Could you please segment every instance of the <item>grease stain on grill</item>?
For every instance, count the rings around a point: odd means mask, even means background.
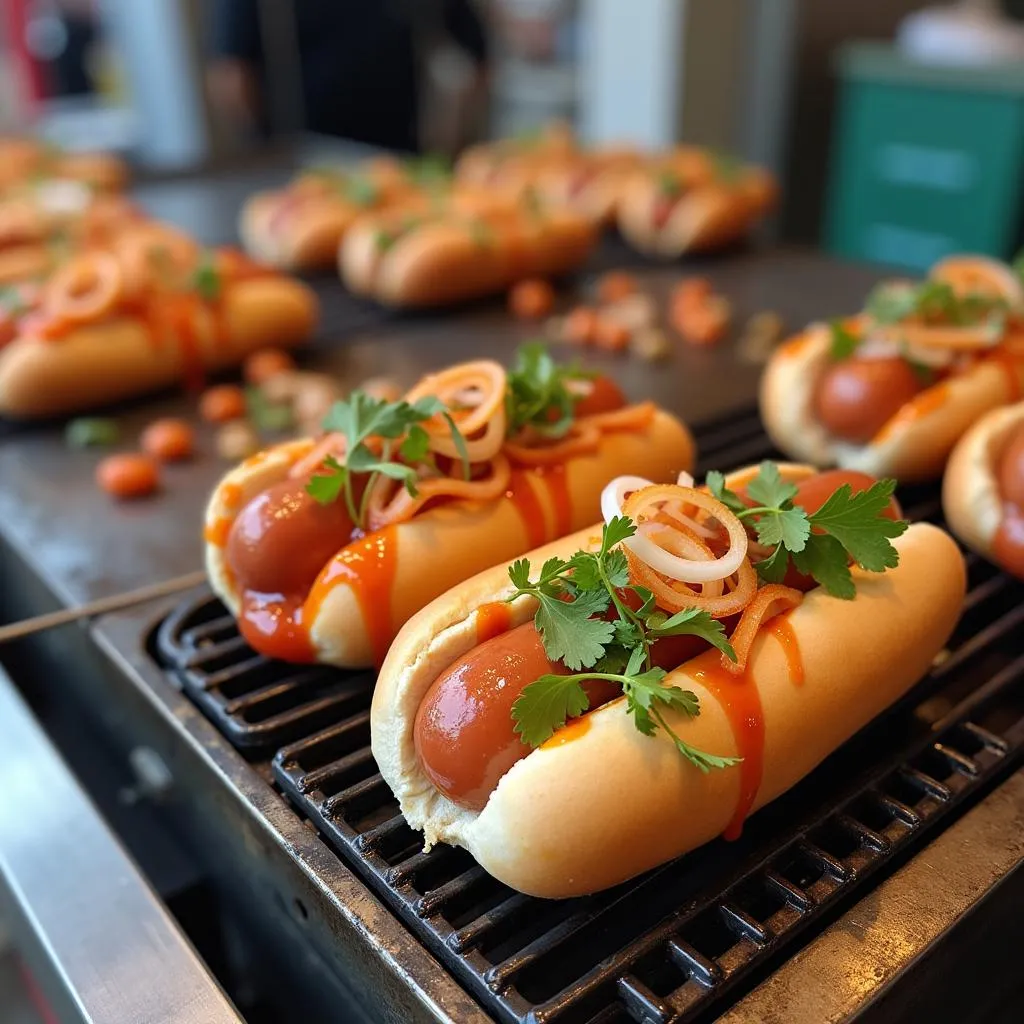
[[[241,642],[231,616],[210,596],[187,601],[161,625],[156,640],[158,656],[188,694],[241,753],[253,759],[270,758],[273,777],[287,799],[495,1018],[505,1022],[613,1024],[705,1020],[726,1010],[784,957],[791,955],[953,817],[981,797],[1024,760],[1024,588],[975,555],[968,555],[969,594],[947,653],[911,693],[836,752],[799,785],[750,819],[738,843],[716,842],[605,893],[568,901],[540,901],[514,892],[485,874],[465,851],[442,845],[425,854],[376,769],[368,744],[373,673],[287,666],[255,655]],[[775,456],[752,410],[697,431],[702,473]],[[941,512],[935,489],[917,487],[899,492],[908,518],[935,520]]]

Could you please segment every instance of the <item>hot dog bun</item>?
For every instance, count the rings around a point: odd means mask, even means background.
[[[1004,502],[999,489],[996,467],[1004,446],[1015,431],[1024,421],[1024,402],[991,411],[980,419],[965,433],[952,452],[943,481],[943,509],[950,528],[970,547],[989,559],[993,559],[993,545],[1004,515]]]
[[[518,555],[530,547],[526,522],[512,499],[502,498],[488,502],[454,502],[428,509],[410,520],[389,528],[394,546],[395,574],[391,589],[391,636],[418,610],[451,587],[493,563]],[[603,435],[597,452],[572,458],[564,464],[565,486],[571,500],[571,530],[592,519],[599,509],[600,491],[609,478],[625,472],[641,472],[660,480],[673,480],[680,470],[692,467],[695,452],[692,437],[682,423],[660,410],[645,429]],[[357,594],[346,584],[332,587],[317,605],[314,618],[306,623],[318,661],[345,667],[372,666],[375,653]],[[212,494],[206,513],[206,536],[225,539],[231,523],[248,502],[267,487],[286,478],[290,469],[314,444],[309,440],[278,446],[230,471]],[[234,614],[238,615],[242,598],[229,570],[222,543],[207,542],[206,564],[212,587]],[[555,501],[540,472],[528,469],[526,484],[540,504],[548,537],[556,534]]]
[[[648,738],[637,731],[619,699],[587,715],[588,727],[559,743],[559,735],[515,764],[504,776],[479,814],[453,804],[431,785],[419,765],[413,739],[415,713],[435,678],[477,644],[475,610],[483,603],[502,600],[512,592],[504,564],[478,575],[432,603],[408,623],[396,640],[379,675],[371,712],[372,750],[382,775],[393,789],[411,826],[424,831],[427,845],[442,841],[465,847],[489,873],[516,889],[536,896],[562,899],[610,887],[713,839],[726,827],[740,798],[737,768],[701,773],[682,758],[663,734]],[[858,596],[849,603],[815,590],[787,617],[801,654],[806,681],[794,685],[783,648],[767,630],[755,641],[745,685],[757,686],[765,730],[763,777],[752,809],[760,808],[798,782],[840,744],[906,692],[921,677],[954,628],[965,590],[964,561],[951,537],[933,526],[919,523],[895,540],[901,565],[881,575],[854,570]],[[718,664],[715,651],[672,671],[665,681],[695,692],[702,710],[696,720],[673,714],[669,722],[687,742],[723,755],[738,755],[736,740],[719,700],[694,673]],[[536,565],[554,554],[563,557],[599,541],[598,525],[529,554]],[[536,608],[532,599],[521,598],[512,605],[512,627],[530,620]],[[810,473],[809,468],[788,466],[782,472],[791,480]],[[743,479],[734,473],[729,486],[742,485]]]
[[[622,185],[618,205],[618,227],[627,242],[643,254],[665,258],[675,258],[687,252],[706,251],[723,247],[742,238],[776,202],[777,186],[769,173],[757,168],[746,168],[737,181],[705,180],[696,166],[687,170],[696,180],[684,187],[685,191],[662,226],[655,227],[655,211],[661,187],[656,169],[647,168],[633,172]]]
[[[316,297],[304,284],[282,277],[259,277],[227,285],[221,298],[217,328],[209,311],[196,325],[194,345],[158,332],[138,317],[124,316],[79,327],[60,339],[50,341],[26,333],[0,349],[0,414],[20,419],[68,414],[171,385],[180,380],[198,364],[212,372],[240,363],[249,353],[265,346],[295,346],[309,336],[317,315]]]
[[[595,226],[587,217],[566,209],[545,210],[542,216],[534,216],[517,206],[505,206],[472,216],[457,209],[443,215],[431,216],[407,231],[382,250],[380,233],[401,220],[401,215],[368,216],[355,223],[344,238],[339,255],[339,271],[344,282],[353,292],[370,296],[387,305],[425,307],[446,305],[498,292],[527,277],[561,275],[583,264],[598,240]]]
[[[760,386],[760,409],[765,428],[776,445],[790,456],[821,466],[837,465],[879,476],[894,476],[903,481],[920,481],[938,478],[955,443],[973,423],[988,411],[1014,399],[1024,386],[1024,360],[1002,362],[996,358],[982,359],[970,368],[926,389],[894,415],[870,443],[860,446],[832,438],[814,416],[814,390],[831,357],[829,327],[816,324],[778,348],[768,362]]]
[[[340,199],[320,200],[290,212],[287,225],[277,224],[283,193],[265,192],[252,196],[243,207],[239,223],[239,232],[244,249],[259,261],[286,270],[308,270],[332,267],[339,243],[345,232],[362,211],[357,207]]]

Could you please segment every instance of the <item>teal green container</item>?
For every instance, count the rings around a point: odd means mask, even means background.
[[[840,58],[841,92],[828,196],[827,245],[832,252],[843,257],[922,270],[950,252],[973,251],[1008,259],[1020,241],[1024,187],[1024,68],[1017,64],[999,68],[971,69],[924,66],[906,60],[890,47],[857,43],[842,50]]]

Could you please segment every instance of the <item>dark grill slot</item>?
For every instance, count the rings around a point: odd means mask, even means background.
[[[286,666],[251,654],[218,602],[206,596],[186,603],[159,629],[159,651],[192,697],[233,743],[248,754],[274,752],[273,777],[291,802],[491,1014],[501,1021],[570,1024],[704,1020],[721,1013],[760,978],[769,963],[791,954],[916,847],[1024,762],[1024,588],[975,555],[967,555],[970,588],[962,621],[931,672],[909,695],[825,761],[812,775],[750,820],[739,843],[716,842],[604,894],[562,902],[541,901],[515,893],[485,874],[465,851],[441,845],[426,854],[378,773],[368,745],[372,674]],[[700,431],[701,469],[729,467],[775,455],[754,414],[743,412]],[[935,489],[916,488],[899,494],[909,516],[941,521]]]

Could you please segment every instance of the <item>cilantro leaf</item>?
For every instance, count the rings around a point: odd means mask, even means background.
[[[622,588],[628,585],[629,581],[628,565],[625,553],[620,548],[608,553],[604,559],[604,571],[607,582],[613,587]]]
[[[527,426],[544,437],[555,438],[563,437],[572,425],[577,398],[567,386],[570,381],[588,379],[591,375],[574,366],[559,366],[551,356],[542,342],[532,342],[519,347],[514,366],[508,373],[506,407],[509,436],[515,435]]]
[[[205,302],[214,302],[220,297],[222,285],[221,276],[216,264],[215,254],[210,251],[204,251],[192,273],[190,284]]]
[[[362,207],[370,207],[379,200],[380,190],[372,179],[365,175],[354,174],[350,176],[344,182],[342,190],[346,198],[355,205]]]
[[[799,508],[769,509],[759,516],[754,525],[760,543],[766,546],[773,547],[780,544],[790,551],[795,552],[803,550],[810,532],[810,524],[804,510]]]
[[[337,500],[343,489],[346,470],[334,457],[328,456],[325,460],[325,466],[334,472],[313,475],[306,485],[306,491],[320,504],[329,504]]]
[[[568,602],[539,593],[540,605],[534,620],[543,640],[545,651],[550,659],[563,662],[568,668],[575,670],[593,666],[601,657],[614,635],[614,624],[604,619],[591,617],[606,610],[609,602],[609,596],[596,590],[578,596],[574,602]]]
[[[824,534],[812,534],[803,550],[791,556],[797,571],[814,578],[831,596],[846,600],[852,600],[855,596],[856,592],[851,573],[847,563],[847,554],[841,543],[834,537]],[[761,563],[757,567],[760,573]]]
[[[842,361],[852,356],[859,345],[859,338],[844,327],[841,321],[834,320],[829,324],[831,341],[830,348],[830,358],[835,361]]]
[[[880,480],[866,490],[853,494],[849,484],[845,484],[836,490],[810,519],[812,525],[822,529],[838,541],[860,567],[870,571],[880,572],[898,565],[899,556],[890,539],[901,535],[909,527],[907,522],[890,520],[883,516],[895,488],[895,480]]]
[[[525,592],[530,584],[530,561],[524,557],[513,562],[508,569],[508,574],[513,585],[518,591]]]
[[[770,556],[755,563],[754,567],[764,581],[770,583],[781,583],[785,577],[789,562],[789,552],[784,545],[780,544]]]
[[[905,282],[883,282],[875,287],[869,294],[865,304],[865,310],[872,319],[882,324],[896,323],[905,319],[916,311],[918,300],[918,288]]]
[[[735,661],[736,655],[726,635],[723,623],[711,616],[708,612],[694,608],[689,608],[676,613],[654,628],[649,628],[649,637],[660,637],[686,635],[692,635],[700,637]]]
[[[552,736],[555,731],[563,726],[569,717],[578,716],[589,708],[589,699],[581,683],[580,677],[550,674],[541,676],[534,682],[525,687],[512,706],[512,716],[516,724],[514,729],[529,746],[539,746]]]
[[[604,526],[602,533],[601,552],[602,556],[608,553],[617,545],[636,534],[636,524],[627,516],[616,516]]]
[[[400,445],[400,452],[403,458],[412,463],[422,462],[428,456],[430,439],[428,434],[424,428],[418,424],[414,424],[409,430],[407,435]]]
[[[592,590],[603,585],[601,577],[600,557],[592,552],[580,551],[569,561],[573,571],[573,584],[581,591]]]
[[[751,499],[760,505],[780,508],[795,497],[798,492],[797,486],[782,480],[779,468],[776,463],[766,460],[761,463],[757,474],[747,487],[747,492]]]
[[[724,474],[718,471],[709,471],[705,477],[705,482],[712,495],[732,511],[738,513],[747,511],[749,507],[736,493],[726,487]]]
[[[640,608],[636,612],[637,617],[644,619],[652,612],[655,607],[655,597],[652,591],[645,587],[634,585],[629,588],[640,598],[642,603]]]
[[[683,185],[676,173],[669,169],[665,169],[659,172],[657,179],[657,187],[660,194],[664,197],[670,199],[678,197],[683,192]]]

